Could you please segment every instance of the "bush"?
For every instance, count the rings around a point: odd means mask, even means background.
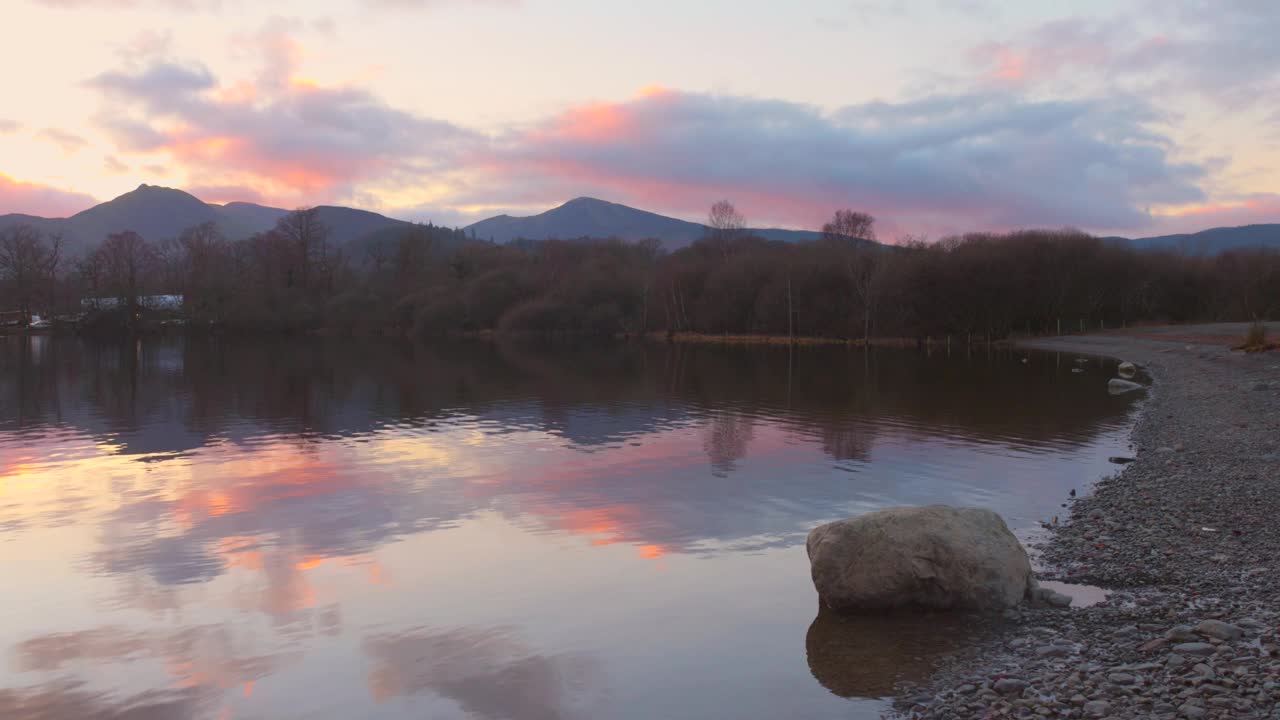
[[[1267,346],[1266,326],[1260,321],[1256,321],[1249,326],[1242,346],[1246,349],[1263,348]]]

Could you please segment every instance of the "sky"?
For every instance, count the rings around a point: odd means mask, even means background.
[[[0,211],[63,217],[147,183],[185,189],[208,202],[251,201],[283,207],[341,203],[402,218],[460,225],[502,212],[532,215],[584,194],[697,221],[717,199],[731,199],[752,225],[816,229],[839,207],[870,211],[884,234],[935,237],[960,231],[1072,226],[1103,234],[1145,235],[1280,220],[1280,38],[1280,4],[1272,0],[914,0],[357,0],[3,0],[6,34],[0,58]]]

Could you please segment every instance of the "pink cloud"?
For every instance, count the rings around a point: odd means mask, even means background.
[[[1190,205],[1159,216],[1158,225],[1161,232],[1173,233],[1194,232],[1208,228],[1257,224],[1280,223],[1280,193],[1260,193],[1245,197],[1210,203]]]
[[[463,202],[497,198],[528,206],[586,194],[698,218],[715,199],[730,197],[753,223],[816,228],[838,207],[863,208],[890,224],[896,219],[913,230],[935,233],[981,228],[1004,229],[1027,226],[1140,227],[1150,223],[1146,205],[1204,201],[1197,183],[1203,169],[1170,161],[1167,141],[1144,127],[1149,111],[1140,104],[1120,107],[1094,101],[1025,101],[1007,93],[933,97],[901,104],[871,103],[829,112],[797,103],[655,89],[623,102],[591,103],[569,109],[531,128],[503,135],[471,161],[479,171],[475,195],[461,198]]]
[[[479,135],[447,123],[393,108],[362,89],[324,86],[298,77],[298,69],[306,48],[290,34],[293,24],[275,20],[260,32],[240,38],[240,44],[263,59],[257,77],[223,83],[202,65],[154,61],[140,70],[104,72],[88,82],[107,102],[98,124],[122,149],[167,156],[175,166],[206,185],[247,188],[253,197],[284,205],[336,202],[352,196],[358,185],[371,184],[383,187],[417,183],[424,175],[453,166],[459,147],[475,141]]]
[[[261,204],[265,204],[269,201],[253,188],[237,185],[195,185],[186,187],[185,190],[196,197],[208,203],[221,204],[232,202],[249,202]]]
[[[0,172],[0,214],[9,213],[19,213],[47,217],[65,217],[90,207],[97,202],[94,198],[86,194],[60,189],[44,184],[20,181]]]

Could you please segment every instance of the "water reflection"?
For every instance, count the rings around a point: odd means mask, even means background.
[[[88,689],[84,683],[66,681],[24,690],[0,689],[0,716],[22,720],[55,720],[87,718],[98,720],[184,720],[201,716],[212,704],[200,688],[185,688],[180,690],[148,692],[124,698]]]
[[[536,349],[483,344],[431,347],[318,341],[155,340],[102,345],[71,338],[0,338],[0,535],[10,551],[14,592],[0,601],[0,643],[14,658],[0,717],[63,717],[90,704],[105,717],[180,711],[184,717],[634,717],[744,714],[828,715],[835,697],[815,690],[802,657],[786,652],[812,620],[803,535],[821,521],[891,504],[942,502],[993,506],[1019,527],[1056,514],[1066,491],[1099,476],[1122,446],[1130,398],[1107,395],[1105,362],[1072,374],[1070,358],[979,352],[949,356],[837,349],[715,348],[655,345]],[[809,665],[840,696],[880,697],[891,693],[889,677],[849,679],[847,667],[882,652],[880,666],[910,677],[911,662],[884,662],[894,643],[874,628],[854,632],[817,620],[810,629]],[[762,659],[748,663],[732,648],[745,631],[767,647]],[[728,695],[693,690],[677,656],[712,668],[698,682]],[[753,601],[725,606],[725,587]],[[745,685],[763,689],[759,698],[729,691]]]
[[[438,631],[424,628],[393,635],[377,635],[365,641],[365,650],[374,662],[369,678],[370,693],[378,703],[397,696],[431,693],[453,700],[471,717],[499,720],[568,720],[597,717],[601,699],[599,667],[587,657],[568,655],[542,655],[528,647],[511,628],[486,629],[462,628]]]
[[[917,613],[883,616],[842,616],[821,607],[806,634],[805,643],[809,667],[815,679],[835,695],[848,698],[867,697],[889,698],[905,683],[919,683],[927,679],[934,669],[966,646],[999,631],[990,619],[955,613]]]

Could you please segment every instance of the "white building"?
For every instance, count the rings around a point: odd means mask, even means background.
[[[184,295],[150,295],[138,297],[139,306],[149,310],[164,311],[179,311],[183,308]],[[120,305],[119,299],[114,297],[102,297],[100,298],[85,298],[81,300],[82,309],[86,311],[95,311],[110,310],[116,308]]]

